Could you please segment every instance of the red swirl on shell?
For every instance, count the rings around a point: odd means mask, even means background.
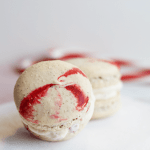
[[[46,84],[48,85],[44,85],[43,87],[40,87],[36,89],[29,94],[25,97],[23,99],[21,102],[19,112],[26,120],[31,122],[34,123],[38,123],[38,120],[34,120],[34,116],[33,113],[35,110],[33,106],[39,104],[41,104],[40,99],[45,96],[46,96],[47,92],[49,88],[55,85],[56,84]]]
[[[58,77],[57,81],[58,80],[62,77],[66,77],[74,74],[78,74],[78,73],[82,75],[87,78],[87,76],[79,69],[77,68],[73,68],[69,70],[59,77]],[[62,82],[64,80],[59,80]]]
[[[38,120],[34,120],[34,110],[35,112],[34,106],[38,104],[41,104],[40,99],[41,101],[41,98],[46,96],[47,94],[48,89],[54,86],[59,84],[47,84],[34,90],[25,97],[23,99],[21,102],[19,112],[26,120],[31,122],[34,123],[38,124]],[[89,98],[85,96],[84,92],[81,89],[79,85],[74,84],[70,85],[64,86],[65,89],[69,91],[74,95],[77,100],[76,102],[77,102],[76,110],[80,111],[83,110],[86,105],[87,105]],[[87,76],[82,72],[82,71],[77,68],[72,68],[65,73],[59,77],[58,78],[58,79],[63,76],[67,77],[68,76],[70,75],[79,73],[85,77]],[[58,119],[60,121],[67,120],[59,117],[61,116],[58,116],[59,113],[57,112],[56,114],[49,116],[53,119]],[[62,99],[60,99],[59,103],[58,101],[59,107],[61,107],[62,101]],[[59,98],[60,98],[60,94],[58,93]]]
[[[75,85],[69,85],[65,87],[65,88],[71,92],[76,98],[77,99],[77,103],[76,110],[80,111],[84,109],[84,108],[87,104],[89,99],[89,97],[85,96],[85,94],[84,93],[78,85],[74,84]]]

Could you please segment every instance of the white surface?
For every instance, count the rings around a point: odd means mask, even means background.
[[[0,59],[0,63],[12,62],[14,60],[25,55],[41,51],[54,46],[59,47],[65,46],[66,47],[78,47],[90,49],[94,51],[99,51],[99,55],[108,53],[116,57],[121,56],[128,58],[136,57],[137,58],[149,59],[150,55],[150,43],[149,45],[150,37],[150,0],[79,0],[15,0],[0,0],[0,53],[1,51]]]
[[[121,110],[113,116],[105,119],[91,121],[82,132],[72,139],[68,141],[60,142],[47,142],[39,140],[30,135],[27,131],[23,128],[18,129],[16,133],[12,136],[8,136],[7,138],[3,139],[3,142],[0,142],[0,148],[4,150],[24,150],[28,149],[29,150],[48,149],[53,150],[57,149],[66,150],[75,150],[79,149],[94,150],[150,150],[150,122],[149,118],[150,114],[150,103],[143,102],[139,100],[135,99],[127,98],[122,98],[123,105]],[[11,116],[12,112],[17,111],[13,102],[6,104],[0,106],[0,118],[6,115]],[[9,121],[6,122],[9,123]]]

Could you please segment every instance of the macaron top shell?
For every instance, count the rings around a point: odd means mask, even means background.
[[[119,70],[118,66],[114,65],[110,60],[110,62],[105,60],[103,60],[92,58],[76,58],[74,59],[70,59],[65,62],[68,62],[79,67],[83,69],[81,70],[87,74],[89,78],[101,76],[105,76],[120,74],[120,70]]]
[[[121,76],[120,72],[120,68],[114,62],[105,60],[98,59],[92,58],[76,58],[72,59],[68,59],[66,62],[70,63],[77,66],[78,67],[86,74],[89,79],[91,83],[93,88],[95,88],[106,87],[117,83],[118,82],[119,82]]]
[[[38,63],[26,69],[20,76],[16,83],[14,90],[14,99],[18,110],[21,116],[22,120],[29,124],[34,125],[49,126],[56,126],[65,123],[70,122],[73,120],[81,117],[82,118],[85,114],[92,102],[91,91],[92,93],[91,85],[85,74],[79,69],[75,66],[71,64],[62,61],[57,60],[53,61],[46,61]]]

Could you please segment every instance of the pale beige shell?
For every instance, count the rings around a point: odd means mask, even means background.
[[[86,74],[89,79],[91,83],[93,88],[98,88],[105,87],[116,84],[120,79],[121,76],[119,68],[117,66],[110,63],[105,60],[101,60],[93,58],[76,58],[72,59],[69,59],[65,61],[67,62],[77,66],[78,67]]]
[[[73,120],[83,118],[86,113],[86,112],[89,106],[90,108],[91,103],[94,103],[91,96],[92,90],[91,84],[87,78],[80,74],[79,73],[71,75],[66,77],[62,77],[61,80],[64,80],[64,82],[60,82],[57,77],[59,77],[67,71],[75,67],[77,68],[77,67],[71,64],[62,61],[56,60],[58,61],[47,61],[38,63],[26,69],[20,76],[16,83],[14,90],[14,100],[16,104],[18,110],[19,110],[21,102],[23,99],[25,97],[32,91],[38,88],[47,84],[56,84],[58,85],[54,86],[48,90],[47,95],[46,97],[41,98],[41,104],[38,104],[34,106],[35,111],[34,114],[34,120],[38,120],[39,124],[35,124],[26,120],[26,119],[21,116],[24,123],[29,124],[34,127],[45,128],[51,127],[54,128],[62,125],[67,128],[71,125]],[[77,100],[72,93],[64,88],[66,85],[70,85],[71,84],[75,84],[79,85],[85,94],[85,95],[89,97],[89,100],[85,108],[81,111],[76,110]],[[58,94],[60,94],[62,99],[62,105],[60,110],[56,103],[59,99]],[[60,118],[55,118],[49,117],[56,113],[57,110],[59,113]]]

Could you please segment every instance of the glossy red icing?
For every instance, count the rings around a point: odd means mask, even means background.
[[[43,87],[40,87],[36,89],[33,91],[21,101],[19,112],[25,119],[33,123],[38,123],[38,120],[34,120],[34,116],[33,114],[35,110],[33,106],[34,106],[41,103],[40,100],[42,97],[46,96],[48,89],[53,86],[57,84],[46,84],[48,85],[44,85]]]
[[[80,74],[87,78],[87,77],[80,69],[76,68],[73,68],[69,70],[59,77],[58,77],[57,81],[58,80],[62,77],[66,77],[71,75],[79,73]],[[63,82],[63,80],[59,80],[62,82]]]
[[[76,98],[77,100],[77,104],[76,109],[79,111],[83,110],[86,105],[87,105],[89,98],[85,96],[85,95],[78,85],[74,84],[75,85],[69,85],[65,87],[65,88],[71,92]]]

